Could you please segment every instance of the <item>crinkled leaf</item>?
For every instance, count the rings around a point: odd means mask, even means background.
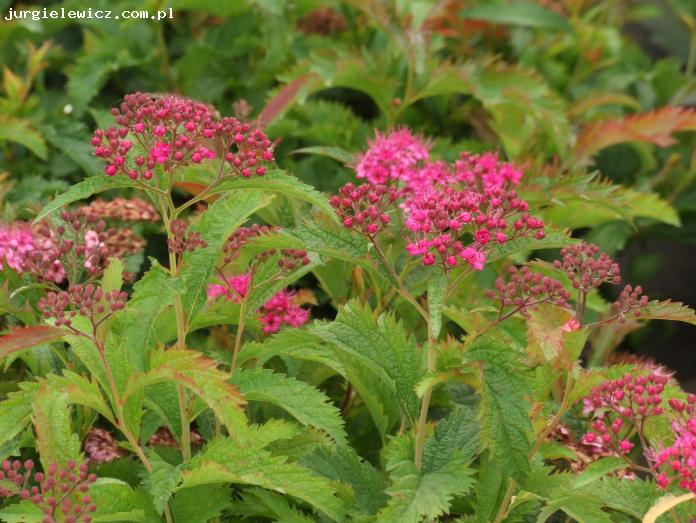
[[[33,404],[32,421],[36,434],[37,449],[45,468],[51,463],[66,464],[68,460],[79,461],[80,449],[80,442],[72,427],[72,410],[69,406],[68,394],[53,390],[46,384],[42,384],[36,394]]]

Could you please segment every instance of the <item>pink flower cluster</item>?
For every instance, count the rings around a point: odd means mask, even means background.
[[[529,216],[527,203],[511,188],[519,183],[523,172],[509,163],[501,162],[495,153],[473,154],[464,152],[454,164],[429,159],[429,146],[421,137],[415,136],[405,127],[386,134],[377,133],[369,148],[356,162],[357,177],[370,182],[358,187],[348,184],[330,201],[347,226],[372,237],[389,222],[383,195],[389,194],[389,203],[401,195],[406,198],[399,206],[406,215],[407,250],[410,255],[420,257],[423,265],[437,265],[445,271],[467,264],[477,270],[483,269],[491,245],[504,243],[521,236],[532,235],[538,239],[544,237],[542,220]]]
[[[662,415],[664,411],[662,407],[664,389],[670,378],[667,374],[645,370],[634,374],[628,373],[619,379],[607,381],[592,389],[591,394],[584,399],[585,412],[593,415],[592,430],[584,435],[584,441],[589,444],[599,444],[627,454],[633,446],[627,438],[634,428],[641,431],[645,420],[650,417]]]
[[[492,244],[503,244],[509,240],[530,234],[539,239],[544,237],[543,221],[529,215],[527,202],[520,199],[515,191],[491,185],[482,192],[468,190],[459,190],[449,187],[419,192],[404,204],[408,240],[407,251],[414,256],[420,256],[424,265],[440,265],[445,271],[465,263],[477,270],[482,270],[486,259],[487,252]],[[471,238],[466,244],[464,238]]]
[[[377,131],[374,140],[370,140],[368,150],[358,158],[356,165],[356,171],[358,179],[365,179],[373,185],[382,185],[394,181],[400,181],[407,184],[413,178],[417,176],[420,169],[429,158],[429,146],[419,137],[414,136],[407,128],[401,128],[384,135]]]
[[[121,173],[133,179],[151,179],[156,165],[162,165],[167,171],[184,164],[195,163],[221,158],[231,170],[224,175],[239,174],[246,177],[253,175],[265,175],[266,163],[273,160],[271,142],[261,130],[252,128],[249,124],[232,117],[219,118],[211,106],[174,95],[161,96],[144,93],[135,93],[126,96],[119,107],[111,110],[118,126],[103,130],[96,130],[91,141],[95,155],[106,162],[105,171],[109,177]]]
[[[17,223],[9,224],[9,227],[0,229],[0,270],[4,261],[13,269],[18,272],[22,272],[24,261],[28,253],[34,250],[34,236],[30,228],[27,224]]]
[[[91,514],[97,510],[89,494],[90,485],[96,481],[96,475],[87,473],[87,465],[83,463],[79,466],[72,460],[68,461],[67,466],[62,468],[55,464],[49,465],[45,472],[34,472],[34,463],[30,459],[24,462],[4,460],[0,468],[0,497],[18,497],[38,507],[44,515],[43,523],[55,523],[59,521],[67,523],[75,523],[79,522],[88,523],[92,521]]]
[[[674,438],[672,445],[656,449],[649,449],[646,455],[652,461],[657,472],[656,482],[659,487],[665,489],[676,483],[681,488],[696,493],[696,395],[688,394],[686,402],[673,398],[669,400],[669,404],[675,416],[672,426]]]
[[[357,158],[356,171],[358,179],[365,179],[373,185],[398,184],[408,193],[416,193],[425,189],[436,187],[458,186],[467,189],[481,191],[490,187],[506,187],[518,185],[523,175],[522,171],[511,164],[500,161],[497,153],[490,152],[479,154],[463,152],[458,160],[451,164],[443,161],[431,160],[429,152],[430,146],[422,137],[413,135],[407,128],[399,128],[384,135],[378,131],[374,139],[370,141],[368,150]]]
[[[269,299],[258,311],[259,320],[263,325],[263,333],[268,334],[277,333],[284,324],[295,328],[299,327],[309,321],[309,311],[298,306],[294,301],[295,292],[286,290],[281,290]],[[210,300],[223,296],[228,300],[237,303],[246,296],[251,278],[249,274],[244,274],[226,278],[227,284],[209,284],[207,291]]]
[[[11,268],[20,273],[25,272],[35,273],[47,281],[59,283],[65,279],[65,272],[60,260],[55,244],[52,239],[35,233],[28,223],[16,222],[6,227],[0,227],[0,270],[4,261]]]

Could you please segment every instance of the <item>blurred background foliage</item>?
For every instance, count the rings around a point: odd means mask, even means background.
[[[208,0],[56,2],[17,3],[0,0],[1,11],[47,8],[129,10],[174,9],[172,20],[29,19],[0,22],[0,59],[3,71],[0,92],[0,165],[3,220],[28,219],[51,196],[87,176],[99,175],[102,167],[91,155],[91,129],[108,125],[108,109],[132,91],[175,92],[215,104],[223,112],[259,122],[275,141],[278,165],[328,193],[355,177],[350,162],[377,130],[405,125],[432,139],[434,153],[451,161],[462,151],[494,150],[527,168],[522,191],[549,224],[584,237],[619,257],[630,281],[641,282],[652,298],[671,298],[696,305],[696,157],[694,153],[696,114],[690,107],[696,102],[696,4],[691,0],[551,0],[523,1],[467,0],[230,1]],[[682,382],[696,377],[695,329],[690,325],[661,322],[633,334],[630,327],[608,334],[610,344],[652,357],[678,370]]]

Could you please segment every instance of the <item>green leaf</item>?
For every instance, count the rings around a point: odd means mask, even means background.
[[[616,457],[605,457],[591,463],[585,470],[576,477],[572,484],[572,489],[579,489],[588,485],[598,480],[604,476],[610,473],[628,468],[626,462],[620,458]]]
[[[146,473],[142,483],[145,489],[149,492],[152,497],[155,508],[158,514],[162,515],[168,503],[174,489],[178,486],[182,479],[182,475],[180,467],[176,467],[160,458],[155,452],[149,452],[148,458],[152,466],[152,470]]]
[[[402,324],[389,314],[383,314],[375,321],[369,308],[353,301],[340,308],[337,317],[333,322],[314,324],[309,330],[342,351],[360,360],[378,377],[386,380],[386,384],[393,389],[405,415],[414,421],[418,411],[418,399],[415,393],[415,388],[420,379],[419,361],[414,338],[408,336]]]
[[[221,515],[222,511],[231,506],[232,502],[232,497],[229,488],[211,485],[205,485],[181,490],[177,492],[171,504],[172,511],[175,523],[208,523]],[[202,504],[201,500],[206,500]]]
[[[93,515],[92,522],[118,522],[151,523],[160,522],[149,495],[143,489],[134,489],[125,482],[110,478],[100,478],[90,486],[89,494],[97,508]]]
[[[207,247],[197,249],[193,252],[184,254],[181,278],[185,285],[186,291],[182,298],[184,310],[188,312],[188,322],[204,304],[207,298],[206,290],[214,272],[214,268],[223,245],[232,232],[242,225],[250,215],[270,203],[272,197],[258,190],[245,189],[233,191],[230,195],[219,199],[209,206],[193,229],[200,234],[202,239],[207,243]]]
[[[0,520],[6,523],[40,523],[44,520],[45,516],[41,508],[28,501],[19,501],[21,502],[9,505],[0,510]]]
[[[429,313],[431,324],[432,335],[435,339],[439,336],[442,324],[442,312],[443,300],[448,284],[447,278],[441,271],[437,271],[433,277],[429,279],[427,292]]]
[[[492,521],[499,506],[501,501],[501,489],[505,483],[506,475],[505,471],[499,463],[490,459],[490,454],[486,452],[481,458],[479,466],[474,508],[476,517],[478,523],[487,523]]]
[[[463,461],[471,461],[477,453],[480,445],[479,436],[480,431],[474,410],[466,407],[457,409],[448,416],[439,421],[432,436],[426,442],[423,453],[423,472],[438,470],[443,467],[456,456]]]
[[[329,449],[324,447],[318,449],[313,453],[302,459],[301,463],[317,473],[328,478],[333,481],[337,481],[350,486],[353,492],[355,505],[361,513],[374,516],[387,502],[387,496],[384,491],[386,485],[384,479],[375,468],[360,458],[352,448],[346,447],[340,447]]]
[[[335,495],[335,490],[326,478],[315,475],[307,469],[295,463],[289,462],[282,456],[275,456],[262,449],[255,447],[242,448],[229,438],[219,438],[208,443],[204,449],[194,457],[184,472],[183,488],[220,483],[228,483],[254,485],[290,495],[306,502],[333,520],[338,521],[343,519],[343,505]]]
[[[530,407],[524,396],[529,387],[523,377],[524,370],[513,350],[504,344],[495,341],[488,335],[479,338],[470,345],[467,357],[468,361],[477,362],[481,371],[481,398],[479,408],[479,417],[481,428],[481,442],[491,450],[492,459],[499,462],[519,483],[529,471],[528,455],[531,449],[528,435],[531,431],[531,425],[528,413]]]
[[[481,20],[497,24],[520,26],[562,31],[569,31],[571,27],[566,19],[554,11],[538,5],[519,1],[503,4],[483,4],[470,7],[463,10],[460,15],[466,19]]]
[[[94,410],[109,420],[115,421],[111,410],[107,404],[98,385],[94,382],[80,375],[68,370],[64,370],[62,376],[54,375],[50,375],[47,377],[50,388],[56,391],[62,392],[66,394],[66,399],[69,404],[75,404],[90,408]]]
[[[664,301],[652,300],[647,306],[640,309],[640,316],[630,313],[626,315],[626,318],[645,320],[659,320],[680,321],[696,325],[696,313],[694,310],[680,302]]]
[[[231,511],[232,514],[240,516],[250,521],[254,521],[263,518],[265,518],[285,523],[315,523],[317,520],[306,515],[294,506],[287,497],[278,493],[254,487],[244,489],[241,495],[243,501],[236,501]]]
[[[282,408],[304,425],[314,427],[324,431],[328,434],[340,445],[345,445],[347,440],[339,410],[333,405],[325,394],[310,385],[279,373],[266,369],[250,369],[248,370],[238,370],[232,375],[231,382],[238,387],[246,400],[267,402]]]
[[[20,390],[8,393],[7,397],[4,401],[0,402],[0,446],[5,444],[25,429],[30,422],[33,409],[33,402],[38,389],[38,384],[30,382],[19,383]]]
[[[279,170],[272,170],[267,172],[264,176],[250,177],[247,178],[239,176],[223,182],[211,192],[215,193],[231,191],[242,189],[257,189],[262,191],[282,194],[303,200],[322,210],[335,221],[338,222],[336,215],[327,198],[311,186],[301,181],[297,178]]]
[[[133,286],[133,292],[126,308],[116,315],[112,323],[112,328],[121,334],[128,352],[128,357],[137,370],[144,370],[149,350],[154,342],[153,335],[156,319],[164,307],[172,304],[175,296],[184,292],[185,288],[181,280],[170,276],[168,271],[153,259],[151,269]]]
[[[45,160],[47,156],[47,148],[45,142],[42,137],[31,125],[29,121],[12,117],[2,116],[0,119],[0,142],[9,141],[17,143],[25,147],[41,159]]]
[[[69,204],[89,197],[97,193],[111,189],[137,186],[136,182],[125,176],[115,176],[111,177],[104,175],[96,175],[74,185],[65,192],[59,195],[52,201],[44,207],[34,220],[35,223],[39,221],[59,209]]]
[[[565,513],[579,523],[612,523],[611,517],[601,509],[602,501],[599,497],[591,494],[579,493],[568,493],[550,500],[539,514],[537,519],[537,523],[546,523],[554,513],[560,510]]]
[[[486,260],[491,263],[500,260],[512,254],[520,252],[527,252],[537,250],[562,248],[577,242],[577,240],[571,238],[567,232],[560,231],[546,228],[544,238],[538,239],[529,236],[525,236],[508,241],[503,244],[496,244],[492,248]]]
[[[390,497],[388,504],[377,516],[379,523],[420,523],[423,519],[432,520],[448,513],[452,499],[457,496],[466,494],[474,483],[471,477],[472,471],[462,459],[458,456],[431,472],[419,471],[412,460],[413,452],[413,445],[393,440],[392,447],[388,452],[393,455],[388,458],[387,468],[390,472],[392,485],[387,491]]]
[[[323,156],[331,158],[343,164],[350,164],[354,159],[354,155],[347,151],[338,147],[324,146],[312,146],[308,147],[304,147],[293,151],[292,154],[310,154]]]
[[[250,436],[243,408],[244,401],[236,387],[228,382],[228,374],[218,369],[216,362],[203,357],[199,352],[172,348],[165,350],[161,349],[150,352],[149,372],[143,373],[136,372],[129,378],[123,398],[127,398],[134,394],[140,393],[144,388],[161,383],[180,383],[197,395],[212,409],[234,438],[244,443]]]
[[[66,464],[68,460],[80,461],[80,442],[72,427],[72,409],[70,409],[66,393],[55,391],[49,388],[47,384],[42,384],[36,394],[33,404],[32,422],[36,433],[37,448],[45,469],[50,463]]]

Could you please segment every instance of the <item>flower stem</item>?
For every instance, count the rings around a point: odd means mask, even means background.
[[[240,303],[239,319],[231,361],[230,370],[231,374],[236,369],[238,356],[241,346],[242,338],[246,321],[246,309],[248,297],[250,294],[250,288],[249,288]]]

